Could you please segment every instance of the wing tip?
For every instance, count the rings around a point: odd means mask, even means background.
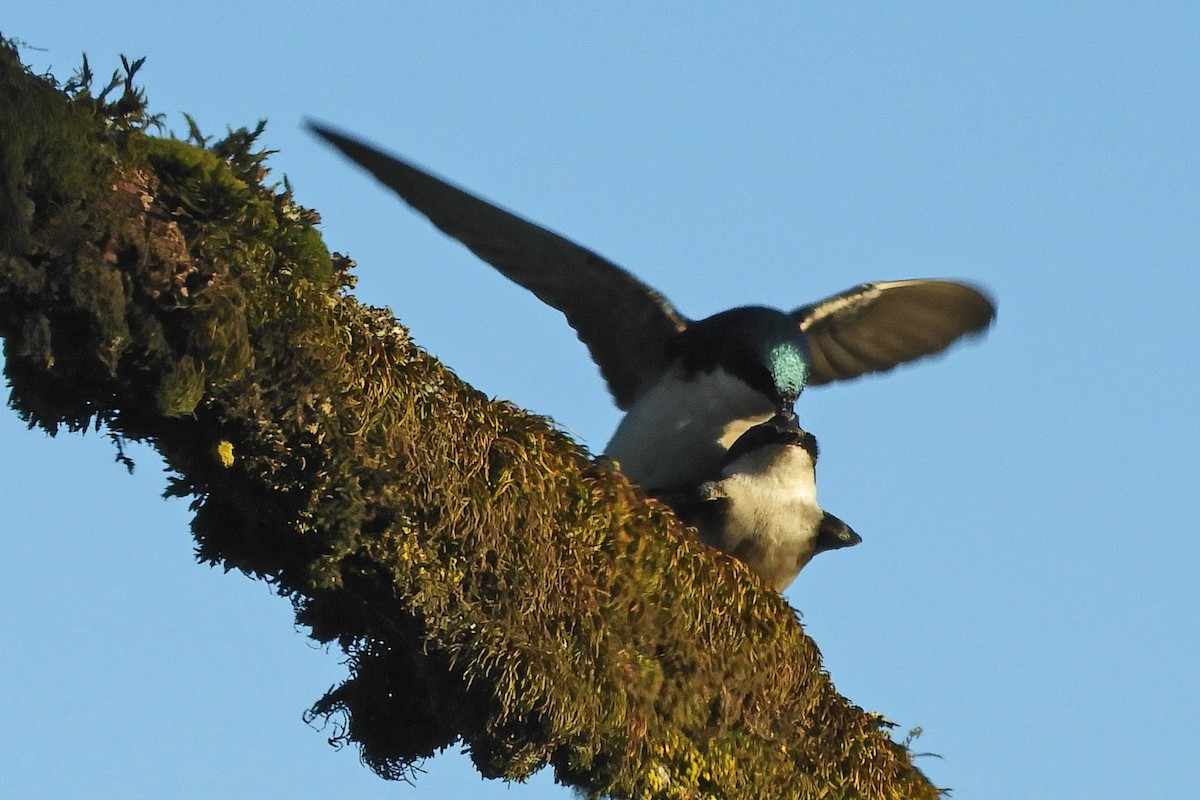
[[[302,119],[301,127],[320,138],[328,142],[333,143],[340,139],[345,139],[346,137],[331,126],[312,117],[306,116]]]
[[[852,343],[841,343],[838,324],[823,331],[823,337],[829,340],[819,358],[815,358],[809,385],[851,381],[870,375],[884,374],[902,365],[945,357],[959,340],[978,339],[985,335],[996,321],[997,306],[992,292],[982,284],[958,279],[938,277],[882,281],[860,284],[840,294],[798,309],[794,314],[805,312],[807,316],[799,319],[802,328],[812,336],[816,332],[807,330],[815,323],[827,322],[867,294],[875,294],[874,299],[864,301],[869,307],[885,296],[906,305],[905,296],[911,298],[913,305],[908,314],[908,325],[921,320],[930,325],[929,335],[911,337],[906,347],[897,352],[878,352],[884,343],[875,342],[863,353]]]

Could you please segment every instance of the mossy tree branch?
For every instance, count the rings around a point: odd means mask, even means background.
[[[194,498],[193,532],[201,559],[271,581],[319,642],[337,642],[349,656],[350,676],[315,705],[313,715],[333,715],[369,765],[386,777],[403,777],[416,761],[462,739],[483,775],[521,779],[549,762],[559,780],[596,795],[637,798],[936,798],[904,747],[890,741],[881,721],[838,695],[790,606],[741,567],[700,544],[673,518],[550,424],[505,402],[490,401],[413,344],[389,312],[363,306],[348,294],[350,261],[327,251],[314,228],[316,215],[293,204],[290,193],[268,185],[254,132],[239,131],[209,148],[149,135],[145,104],[129,80],[93,97],[86,80],[64,89],[24,69],[12,47],[0,51],[0,319],[12,405],[24,419],[51,432],[102,424],[122,438],[152,443],[174,474],[169,493]]]

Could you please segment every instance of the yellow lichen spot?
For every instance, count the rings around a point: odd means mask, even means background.
[[[215,446],[215,451],[218,459],[224,468],[228,468],[232,466],[235,460],[234,453],[234,448],[231,442],[227,440],[222,440]]]

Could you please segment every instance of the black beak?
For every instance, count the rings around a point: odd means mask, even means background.
[[[802,431],[799,425],[797,415],[789,409],[779,411],[769,420],[764,424],[777,431],[783,432],[788,431],[793,432]]]
[[[826,512],[820,524],[816,539],[816,552],[850,547],[861,543],[862,539],[854,530],[843,521],[835,516]]]

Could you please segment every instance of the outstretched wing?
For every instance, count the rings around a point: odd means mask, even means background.
[[[628,408],[665,368],[666,348],[671,338],[686,327],[688,321],[661,295],[618,266],[591,251],[450,184],[406,162],[311,121],[309,128],[373,175],[445,233],[461,242],[479,257],[565,315],[595,360],[619,408]]]
[[[807,337],[812,359],[808,385],[818,385],[834,381],[851,379],[867,373],[887,371],[900,364],[938,353],[962,336],[981,333],[994,319],[995,307],[990,298],[979,288],[955,281],[932,279],[916,279],[862,284],[849,290],[795,310],[791,314]]]

